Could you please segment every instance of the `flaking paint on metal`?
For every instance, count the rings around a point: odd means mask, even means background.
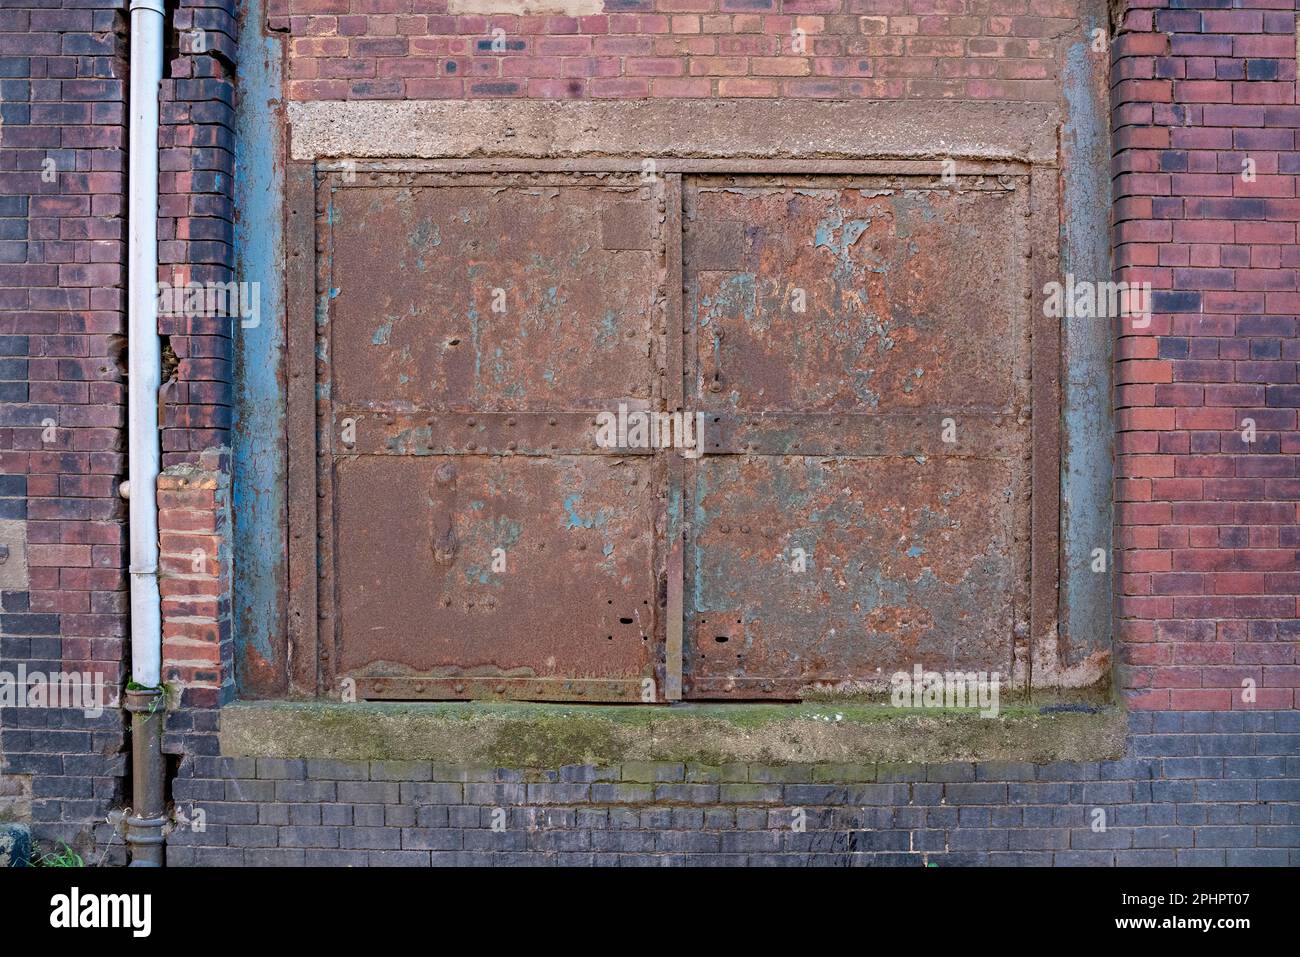
[[[969,285],[989,269],[974,248],[1003,268],[1002,276],[1025,278],[1016,243],[1026,196],[991,183],[961,191],[896,189],[802,188],[779,182],[738,189],[709,180],[690,187],[691,232],[725,238],[729,222],[745,222],[744,243],[687,260],[696,397],[722,429],[727,454],[692,462],[686,697],[794,697],[818,682],[870,684],[909,660],[932,665],[988,666],[1007,659],[1014,616],[1011,515],[1022,507],[1001,497],[1013,471],[1018,429],[1005,414],[1023,401],[1014,371],[1027,363],[1023,289],[978,282],[989,294],[982,310],[972,309]],[[981,428],[1011,427],[1004,449],[983,442],[976,453],[992,460],[921,455],[916,428],[930,421],[882,424],[908,409],[950,409]],[[788,563],[795,547],[814,559],[803,573],[792,574]],[[806,311],[787,304],[794,290],[807,291]],[[832,456],[798,455],[811,445]]]
[[[285,568],[284,333],[284,236],[283,232],[285,139],[281,102],[281,41],[263,34],[266,0],[248,0],[239,26],[240,66],[237,73],[236,154],[234,185],[236,218],[234,233],[238,280],[260,284],[262,321],[256,327],[235,329],[236,367],[232,476],[236,677],[240,693],[270,694],[282,691],[286,680]]]
[[[591,443],[594,413],[620,401],[646,406],[655,378],[650,311],[663,274],[649,250],[587,241],[582,226],[619,201],[655,202],[651,190],[619,188],[611,179],[566,174],[537,189],[520,176],[439,182],[435,189],[396,188],[370,180],[356,185],[333,183],[330,284],[339,290],[328,312],[332,423],[331,453],[338,547],[322,561],[338,600],[338,676],[355,677],[363,697],[516,695],[578,700],[630,700],[640,695],[642,678],[653,676],[662,626],[655,616],[654,458],[599,449]],[[356,423],[357,441],[342,441],[337,428],[344,417]],[[396,600],[392,588],[405,579],[422,583]],[[426,260],[424,273],[409,262],[415,246]]]

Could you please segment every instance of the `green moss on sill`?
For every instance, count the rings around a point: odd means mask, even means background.
[[[360,760],[428,760],[444,764],[483,767],[550,768],[573,764],[613,765],[629,761],[672,761],[719,765],[737,762],[780,763],[902,763],[999,760],[1012,761],[1098,760],[1123,756],[1127,725],[1123,711],[1115,707],[1056,710],[1024,702],[1004,706],[997,718],[984,718],[974,711],[912,710],[862,703],[742,704],[686,704],[669,707],[607,706],[494,702],[345,704],[318,702],[244,702],[225,707],[220,714],[223,755]]]

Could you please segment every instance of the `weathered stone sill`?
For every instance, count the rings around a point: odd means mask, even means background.
[[[683,704],[670,707],[606,706],[488,702],[402,703],[277,702],[238,702],[221,709],[220,749],[223,755],[354,760],[421,760],[450,765],[547,769],[573,764],[611,765],[629,761],[670,761],[720,765],[738,762],[777,764],[933,763],[951,761],[1096,761],[1123,757],[1127,727],[1125,712],[1117,707],[1015,705],[1003,709],[997,718],[986,718],[973,711],[909,710],[878,706],[835,704]]]

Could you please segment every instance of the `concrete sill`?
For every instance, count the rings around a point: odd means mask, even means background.
[[[732,763],[803,764],[934,763],[952,761],[1095,761],[1123,757],[1127,725],[1121,708],[1008,706],[994,719],[971,711],[913,710],[849,704],[688,704],[661,707],[502,703],[355,703],[275,701],[234,703],[221,709],[220,747],[222,755],[353,760],[423,760],[442,764],[479,767],[550,768],[579,764],[606,766],[631,761],[669,761],[720,765]]]

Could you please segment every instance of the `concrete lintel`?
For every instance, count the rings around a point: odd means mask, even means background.
[[[680,100],[604,101],[517,100],[425,101],[318,101],[289,103],[292,157],[304,161],[323,157],[424,158],[505,157],[567,158],[604,156],[732,158],[894,158],[1014,160],[1055,166],[1060,115],[1056,105],[1007,102]]]
[[[355,760],[419,760],[488,767],[551,768],[572,764],[608,765],[643,760],[730,763],[932,763],[950,761],[1082,761],[1120,758],[1124,753],[1127,725],[1121,709],[1045,711],[1026,707],[1005,710],[995,719],[973,713],[900,711],[889,707],[821,704],[785,705],[686,705],[669,708],[608,707],[501,703],[428,703],[247,702],[230,705],[221,710],[220,742],[222,755]]]

